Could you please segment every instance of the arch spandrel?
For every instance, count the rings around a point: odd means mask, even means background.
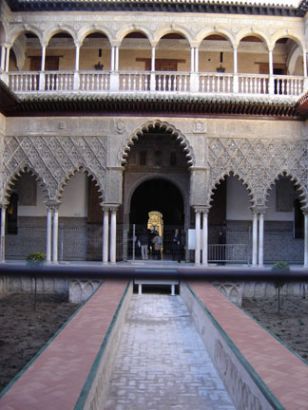
[[[187,163],[188,167],[194,166],[195,162],[195,158],[194,154],[193,149],[185,135],[181,131],[171,124],[167,122],[159,120],[153,120],[147,122],[134,130],[128,137],[125,142],[125,144],[122,148],[119,153],[118,160],[119,161],[118,166],[125,166],[129,152],[131,148],[143,133],[148,131],[152,128],[158,127],[174,136],[176,136],[177,140],[181,146],[187,159]]]
[[[103,185],[105,180],[106,162],[106,158],[105,139],[98,137],[61,137],[49,136],[47,137],[35,136],[29,137],[13,137],[5,139],[4,159],[5,157],[4,167],[5,183],[7,183],[20,169],[26,165],[35,171],[38,176],[44,183],[49,194],[49,200],[57,200],[61,188],[64,181],[68,179],[75,169],[83,168],[89,170],[89,172],[100,184],[100,191],[104,192]]]

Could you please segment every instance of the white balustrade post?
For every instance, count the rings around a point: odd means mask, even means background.
[[[259,215],[259,253],[258,257],[259,257],[258,263],[259,267],[262,267],[264,263],[264,215],[265,214],[261,213]]]
[[[109,246],[109,208],[107,207],[103,207],[103,263],[107,263],[108,262]]]
[[[308,211],[304,213],[304,267],[307,268],[308,266]]]
[[[111,207],[111,223],[110,242],[110,261],[111,263],[115,263],[116,261],[116,214],[117,210],[114,206],[112,209]]]
[[[203,213],[203,222],[202,241],[202,264],[207,266],[208,264],[208,209],[206,209]]]
[[[238,67],[238,49],[236,46],[233,50],[233,91],[234,93],[238,93],[239,91],[239,86]]]
[[[0,262],[4,262],[5,260],[5,240],[6,222],[6,208],[7,207],[3,206],[1,208],[1,233],[0,252]]]
[[[79,70],[80,62],[80,45],[78,44],[76,44],[75,51],[75,62],[74,81],[74,87],[73,85],[74,90],[79,90],[80,86]]]
[[[274,94],[274,86],[273,69],[273,51],[271,50],[269,50],[269,94]]]
[[[56,207],[54,207],[53,216],[53,233],[52,260],[55,263],[59,262],[58,261],[58,223],[59,219],[58,208]]]
[[[47,262],[51,262],[51,258],[52,242],[52,226],[53,210],[51,207],[47,207],[47,221],[46,240],[46,260]]]
[[[201,214],[199,209],[195,209],[195,264],[199,265],[200,263],[200,239],[200,231],[201,225],[200,227],[201,219]]]
[[[257,265],[258,255],[258,215],[256,211],[253,211],[253,215],[252,232],[252,266],[256,266]]]

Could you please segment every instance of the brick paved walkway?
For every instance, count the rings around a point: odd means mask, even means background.
[[[185,409],[230,410],[234,408],[228,395],[205,349],[202,341],[192,323],[192,319],[180,296],[154,295],[144,294],[142,295],[133,295],[124,326],[120,344],[114,362],[107,398],[104,409],[113,410],[148,410]]]

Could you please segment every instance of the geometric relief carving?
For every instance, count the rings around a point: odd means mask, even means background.
[[[254,205],[264,206],[266,202],[266,198],[272,184],[274,184],[278,176],[284,173],[295,179],[300,188],[303,192],[303,196],[302,200],[303,204],[307,203],[308,182],[307,178],[308,160],[308,142],[304,141],[300,142],[294,142],[290,141],[264,138],[257,139],[235,138],[213,138],[208,140],[208,164],[210,172],[209,196],[217,183],[226,175],[232,172],[240,178],[248,187],[251,192]]]
[[[11,137],[5,139],[4,168],[4,184],[5,190],[4,195],[7,196],[10,188],[9,185],[11,179],[26,168],[29,168],[31,172],[35,173],[44,190],[47,191],[47,197],[50,199],[58,199],[65,184],[70,177],[81,168],[87,171],[97,182],[99,191],[102,193],[105,176],[106,163],[105,142],[104,138],[98,137],[72,137],[66,136],[62,137],[54,136],[31,136],[27,137]]]

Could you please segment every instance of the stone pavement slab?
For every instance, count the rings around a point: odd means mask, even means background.
[[[235,409],[206,351],[203,343],[193,324],[192,319],[185,305],[180,296],[144,294],[142,295],[133,295],[129,308],[115,359],[106,400],[103,409],[108,410],[159,410],[174,409],[183,410],[187,409],[228,410]]]

